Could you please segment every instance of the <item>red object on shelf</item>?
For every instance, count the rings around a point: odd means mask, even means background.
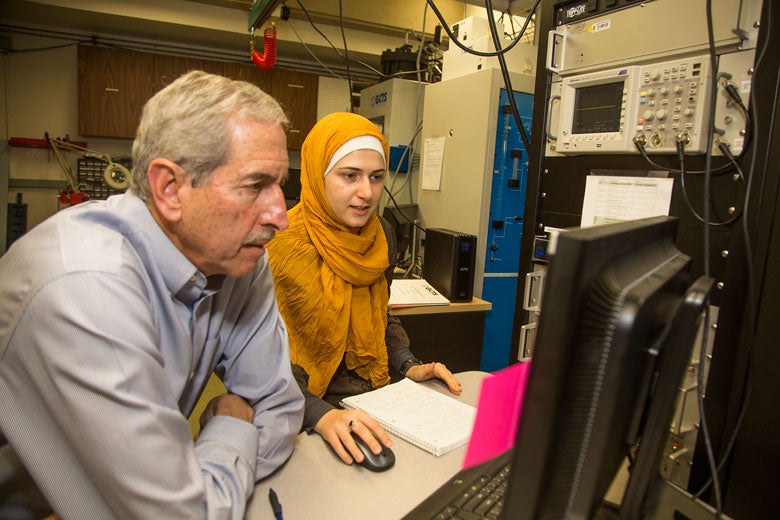
[[[10,146],[33,148],[50,148],[49,140],[43,139],[13,137],[8,140]],[[85,142],[68,141],[67,142],[74,145],[86,148],[88,144]]]
[[[265,70],[269,70],[274,67],[276,60],[276,30],[272,27],[267,27],[264,32],[264,53],[262,54],[252,48],[251,55],[252,62],[257,66]]]
[[[84,201],[89,199],[89,194],[84,192],[78,192],[70,190],[62,190],[59,194],[60,202],[63,204],[69,204],[72,206],[80,203]]]

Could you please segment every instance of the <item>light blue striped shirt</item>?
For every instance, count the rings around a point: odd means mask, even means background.
[[[291,372],[286,330],[277,309],[267,257],[263,257],[253,275],[242,278],[206,277],[167,239],[143,202],[131,193],[63,210],[19,239],[0,260],[0,428],[53,507],[65,519],[241,518],[256,480],[269,474],[289,457],[302,422],[303,398]],[[193,444],[187,419],[213,370],[222,376],[228,390],[245,398],[255,409],[254,425],[225,415],[212,418]]]

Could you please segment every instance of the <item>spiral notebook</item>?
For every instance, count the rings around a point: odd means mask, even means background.
[[[389,432],[435,455],[439,456],[467,443],[470,437],[476,414],[476,408],[406,378],[400,381],[366,393],[346,398],[340,402],[345,409],[362,409],[376,420]]]

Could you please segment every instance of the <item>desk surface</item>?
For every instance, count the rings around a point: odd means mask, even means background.
[[[471,302],[457,302],[446,305],[439,305],[417,306],[395,308],[391,308],[390,314],[398,316],[408,315],[435,314],[459,312],[467,312],[488,311],[492,309],[492,303],[475,297]]]
[[[245,516],[246,520],[270,520],[274,518],[268,501],[268,491],[271,486],[279,496],[285,518],[293,520],[315,519],[319,520],[363,518],[397,520],[412,509],[445,482],[461,468],[467,446],[458,448],[444,455],[437,457],[393,435],[396,462],[394,467],[384,473],[373,473],[359,466],[345,464],[335,456],[328,444],[317,434],[309,435],[302,433],[296,439],[294,452],[289,461],[277,473],[256,485],[254,493],[248,504]],[[455,375],[463,383],[463,393],[456,399],[469,404],[476,405],[482,379],[489,374],[470,370]],[[440,392],[449,394],[448,390],[437,382],[425,382],[430,386]]]

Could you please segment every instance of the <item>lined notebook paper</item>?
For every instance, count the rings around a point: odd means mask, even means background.
[[[344,408],[357,408],[363,410],[375,419],[389,432],[437,456],[441,455],[467,443],[472,430],[476,413],[476,408],[406,378],[400,381],[370,392],[345,398],[341,403]]]

